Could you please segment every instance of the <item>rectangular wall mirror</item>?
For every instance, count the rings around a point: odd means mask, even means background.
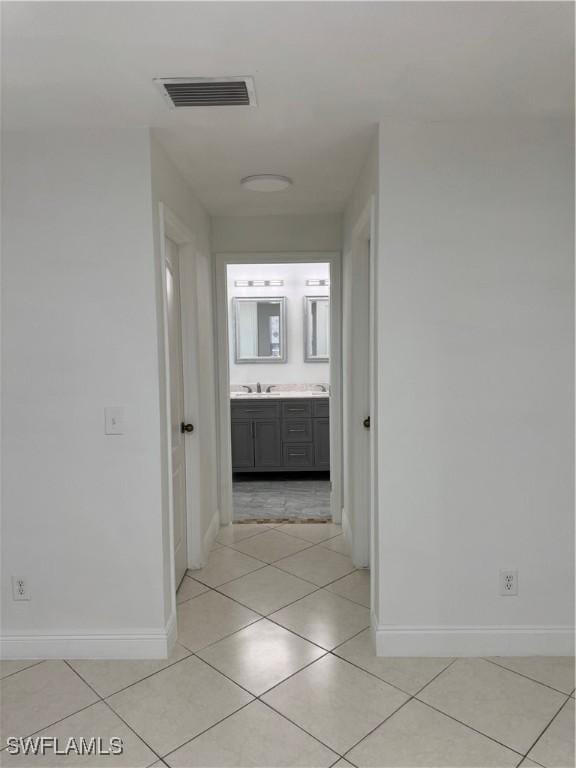
[[[286,356],[285,297],[271,298],[243,298],[235,297],[233,301],[235,332],[235,363],[286,363]]]
[[[330,345],[330,299],[326,296],[306,296],[304,300],[304,327],[305,331],[304,346],[304,358],[306,362],[328,362]]]

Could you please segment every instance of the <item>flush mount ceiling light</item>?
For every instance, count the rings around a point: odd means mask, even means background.
[[[260,192],[276,192],[283,191],[290,187],[293,183],[292,179],[283,175],[271,174],[259,174],[245,177],[240,182],[243,187],[251,191]]]

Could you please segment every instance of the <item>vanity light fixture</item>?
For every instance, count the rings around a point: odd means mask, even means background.
[[[309,286],[329,286],[330,282],[329,279],[307,279],[306,281],[306,285]]]
[[[246,189],[256,192],[276,192],[283,191],[289,188],[293,183],[292,179],[286,176],[275,174],[259,174],[247,176],[241,179],[240,184]]]
[[[279,279],[275,279],[265,280],[257,279],[259,280],[235,280],[235,287],[279,287],[284,285],[284,281]]]

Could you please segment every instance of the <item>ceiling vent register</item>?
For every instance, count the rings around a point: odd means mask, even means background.
[[[256,106],[253,78],[249,77],[222,77],[220,78],[159,78],[154,81],[160,89],[171,108],[211,107],[230,106]]]

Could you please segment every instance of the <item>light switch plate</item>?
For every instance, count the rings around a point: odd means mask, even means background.
[[[105,435],[120,435],[124,434],[124,413],[122,407],[105,407]]]

